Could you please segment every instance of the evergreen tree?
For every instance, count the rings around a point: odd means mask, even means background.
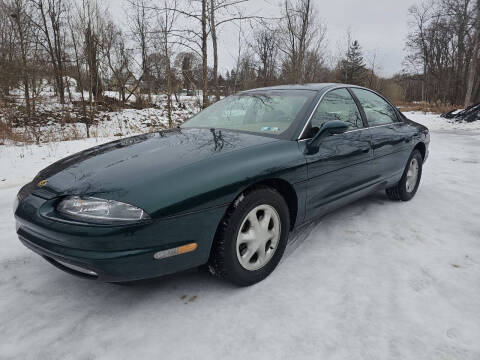
[[[361,46],[357,40],[354,40],[349,46],[346,53],[346,57],[340,61],[339,68],[339,80],[344,83],[356,85],[364,85],[365,80],[367,72],[366,66],[363,58]]]

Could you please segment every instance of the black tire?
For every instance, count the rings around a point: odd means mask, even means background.
[[[386,189],[386,193],[389,199],[396,201],[408,201],[412,199],[415,195],[418,189],[420,183],[422,172],[423,163],[423,159],[421,154],[419,150],[415,149],[411,154],[409,158],[402,177],[398,183],[394,186]],[[409,192],[407,189],[407,175],[412,159],[416,159],[418,166],[418,173],[416,183],[413,189]]]
[[[215,236],[209,261],[209,268],[211,273],[222,278],[224,278],[239,286],[248,286],[256,283],[264,279],[275,269],[283,255],[286,247],[290,226],[289,209],[284,199],[276,190],[266,187],[259,187],[243,194],[232,204],[221,222]],[[264,266],[257,270],[247,270],[240,263],[237,257],[237,236],[243,221],[247,215],[251,210],[260,205],[268,205],[274,208],[279,216],[280,220],[280,237],[274,254]]]

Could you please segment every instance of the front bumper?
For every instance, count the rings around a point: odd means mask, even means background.
[[[177,272],[198,266],[206,262],[207,259],[198,254],[192,253],[180,255],[173,257],[160,260],[155,260],[153,256],[157,249],[145,249],[133,251],[101,252],[91,252],[80,255],[78,249],[63,248],[49,244],[36,239],[32,241],[26,239],[23,235],[19,235],[19,238],[24,245],[44,258],[53,265],[60,269],[73,275],[108,282],[130,281],[155,277]]]
[[[88,226],[66,221],[56,221],[41,215],[49,205],[49,201],[31,194],[20,202],[15,214],[19,239],[27,247],[42,256],[51,263],[61,269],[72,274],[108,282],[130,281],[155,277],[185,270],[204,264],[208,261],[211,246],[218,224],[227,208],[223,207],[215,208],[196,213],[167,219],[154,220],[146,224],[123,226]],[[195,242],[198,246],[194,251],[187,253],[158,260],[153,257],[156,252]]]

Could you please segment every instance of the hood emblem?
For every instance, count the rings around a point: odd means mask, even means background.
[[[40,181],[37,183],[38,188],[39,187],[44,187],[48,182],[49,181],[45,179]]]

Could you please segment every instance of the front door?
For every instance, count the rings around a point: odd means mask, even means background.
[[[308,172],[308,192],[306,206],[307,220],[327,212],[341,200],[349,198],[359,191],[368,187],[373,181],[370,167],[373,156],[371,147],[369,130],[364,127],[361,114],[354,100],[347,89],[343,88],[330,91],[326,94],[316,110],[311,120],[312,132],[319,128],[325,122],[332,120],[340,120],[349,124],[349,129],[343,134],[333,135],[323,138],[319,144],[318,152],[306,156]]]

